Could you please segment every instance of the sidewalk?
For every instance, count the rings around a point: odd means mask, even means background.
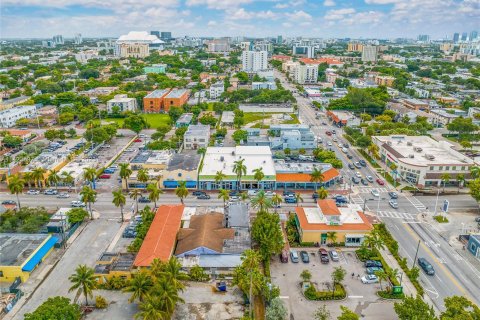
[[[405,274],[395,258],[393,256],[388,249],[383,249],[385,250],[380,250],[380,252],[386,263],[393,269],[397,269],[400,271],[399,272],[403,273],[402,279],[402,283],[401,283],[404,289],[404,294],[408,296],[413,295],[411,296],[415,296],[417,295],[417,291],[406,274]]]

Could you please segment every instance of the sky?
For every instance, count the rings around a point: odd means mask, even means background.
[[[285,37],[299,36],[325,38],[335,37],[366,38],[388,38],[405,37],[414,38],[419,34],[428,34],[434,39],[451,38],[454,32],[469,32],[473,30],[480,30],[480,0],[109,0],[1,0],[0,11],[0,38],[50,38],[54,35],[61,34],[67,39],[80,32],[84,37],[116,37],[129,31],[171,31],[173,37],[192,36],[237,36],[260,37],[281,35]]]

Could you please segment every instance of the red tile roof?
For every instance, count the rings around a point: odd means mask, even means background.
[[[317,203],[319,207],[324,215],[341,215],[341,213],[336,204],[336,201],[333,199],[326,199],[322,200],[318,200]]]
[[[311,182],[311,175],[306,173],[277,173],[276,176],[276,181],[279,182]],[[338,170],[334,168],[331,168],[326,171],[322,173],[324,177],[324,182],[327,182],[339,176],[339,174]]]
[[[332,58],[321,58],[317,59],[307,58],[303,58],[298,60],[306,64],[317,64],[326,63],[330,65],[336,65],[343,64],[342,62],[336,59]]]
[[[179,231],[181,224],[181,220],[184,209],[184,205],[163,205],[158,208],[154,219],[148,231],[141,247],[134,261],[134,266],[139,267],[148,267],[154,259],[157,258],[162,261],[167,261],[171,256],[175,247],[177,232]]]

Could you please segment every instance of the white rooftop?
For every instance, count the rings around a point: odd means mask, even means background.
[[[340,224],[360,224],[364,223],[364,222],[358,213],[362,211],[361,205],[353,204],[348,204],[347,207],[338,207],[341,214],[340,217]],[[307,221],[311,224],[327,224],[328,221],[325,215],[324,216],[319,207],[303,207]]]
[[[96,168],[98,164],[98,160],[94,159],[81,159],[72,161],[63,167],[59,172],[60,176],[63,172],[69,172],[76,181],[78,181],[82,179],[83,173],[86,168]]]
[[[117,41],[118,42],[144,42],[158,44],[165,43],[157,37],[158,36],[152,35],[146,31],[130,31],[129,33],[125,35],[121,35]]]

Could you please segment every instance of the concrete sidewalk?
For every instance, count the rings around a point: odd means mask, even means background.
[[[404,294],[410,296],[410,295],[415,296],[417,295],[417,291],[406,274],[404,272],[393,255],[392,255],[388,249],[383,249],[385,250],[380,250],[380,252],[386,263],[393,269],[397,269],[404,275],[400,278],[402,279],[401,285],[403,286],[404,290]]]

